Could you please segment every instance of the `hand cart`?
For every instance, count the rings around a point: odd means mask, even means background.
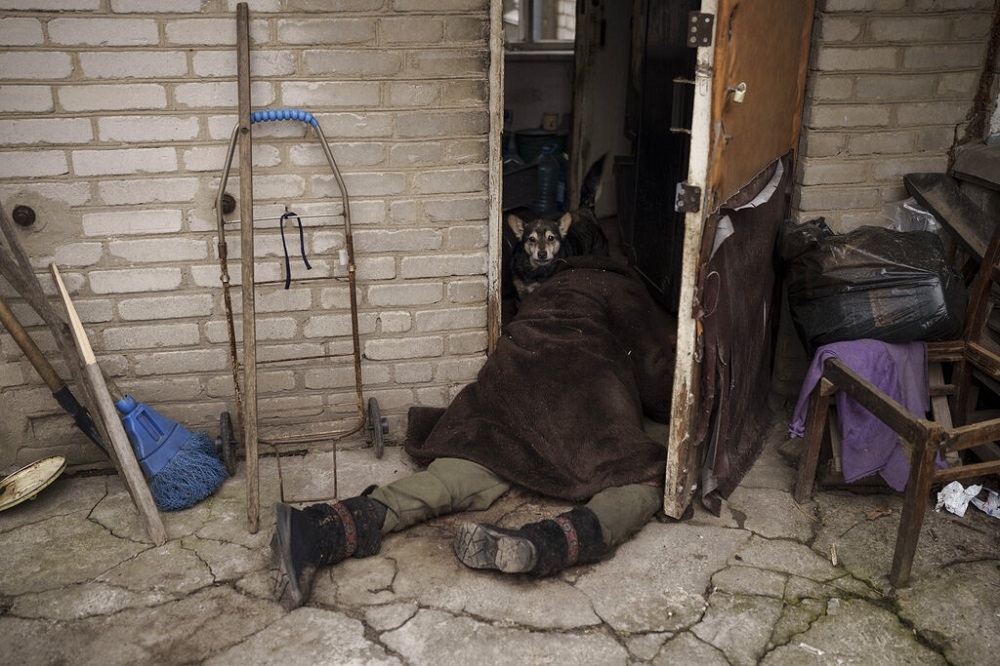
[[[301,218],[288,210],[279,220],[282,244],[285,248],[286,271],[284,279],[254,281],[252,266],[254,261],[252,192],[244,181],[250,179],[249,159],[241,159],[241,245],[240,260],[242,272],[243,332],[242,350],[239,349],[234,322],[224,215],[224,195],[240,133],[240,123],[233,131],[216,200],[219,257],[237,416],[242,428],[247,464],[247,497],[250,532],[256,532],[259,503],[257,442],[270,446],[276,456],[281,500],[287,501],[281,469],[281,450],[314,442],[332,442],[333,468],[333,495],[328,497],[290,500],[297,502],[314,501],[337,497],[336,470],[337,441],[364,429],[377,457],[382,458],[387,423],[381,416],[377,399],[371,398],[365,403],[362,387],[355,263],[348,192],[318,120],[309,112],[293,109],[257,110],[250,114],[250,125],[272,121],[296,121],[304,123],[319,141],[340,191],[343,208],[343,225],[344,245],[326,276],[300,278],[297,282],[320,280],[348,281],[349,291],[352,353],[327,353],[319,355],[298,355],[262,360],[257,355],[254,327],[256,290],[265,288],[280,289],[281,283],[287,289],[291,281],[291,270],[285,239],[286,222],[297,221],[303,261],[309,269]],[[272,419],[268,422],[259,422],[256,383],[256,368],[261,365],[306,366],[326,358],[353,357],[356,405],[353,413],[345,416],[340,405],[325,405],[319,421],[314,413],[308,420],[288,422]],[[224,412],[220,418],[221,437],[217,441],[227,466],[233,468],[235,461],[233,423],[229,412]],[[340,265],[343,275],[334,267]]]

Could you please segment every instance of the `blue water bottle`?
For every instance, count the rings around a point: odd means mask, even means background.
[[[558,197],[559,176],[560,166],[558,160],[554,154],[554,146],[550,144],[543,146],[541,154],[537,161],[537,195],[533,207],[536,213],[544,215],[557,211]]]

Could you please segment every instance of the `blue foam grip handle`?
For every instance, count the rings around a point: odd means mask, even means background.
[[[271,109],[252,112],[250,118],[251,124],[279,120],[297,120],[314,126],[318,126],[319,122],[310,112],[296,109]]]

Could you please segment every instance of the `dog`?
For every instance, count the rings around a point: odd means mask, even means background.
[[[518,299],[522,300],[559,269],[561,261],[567,257],[589,254],[609,256],[608,240],[596,219],[595,207],[600,191],[600,183],[606,155],[598,159],[588,171],[581,189],[580,205],[574,210],[557,217],[539,215],[525,216],[514,214],[507,215],[506,223],[516,238],[510,263],[511,280],[515,288]]]

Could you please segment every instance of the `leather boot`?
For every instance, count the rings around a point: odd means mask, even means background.
[[[516,530],[507,529],[485,524],[465,523],[459,528],[454,545],[456,556],[468,567],[478,569],[493,569],[509,573],[527,573],[541,577],[551,575],[571,566],[599,561],[608,550],[603,541],[599,521],[592,511],[584,507],[578,507],[553,519],[530,524]]]
[[[350,557],[367,557],[377,553],[381,545],[381,529],[387,510],[384,505],[366,496],[360,496],[328,504],[315,504],[300,510],[283,503],[275,503],[275,532],[271,544],[280,575],[275,596],[289,610],[296,608],[308,600],[318,567],[334,564]]]

